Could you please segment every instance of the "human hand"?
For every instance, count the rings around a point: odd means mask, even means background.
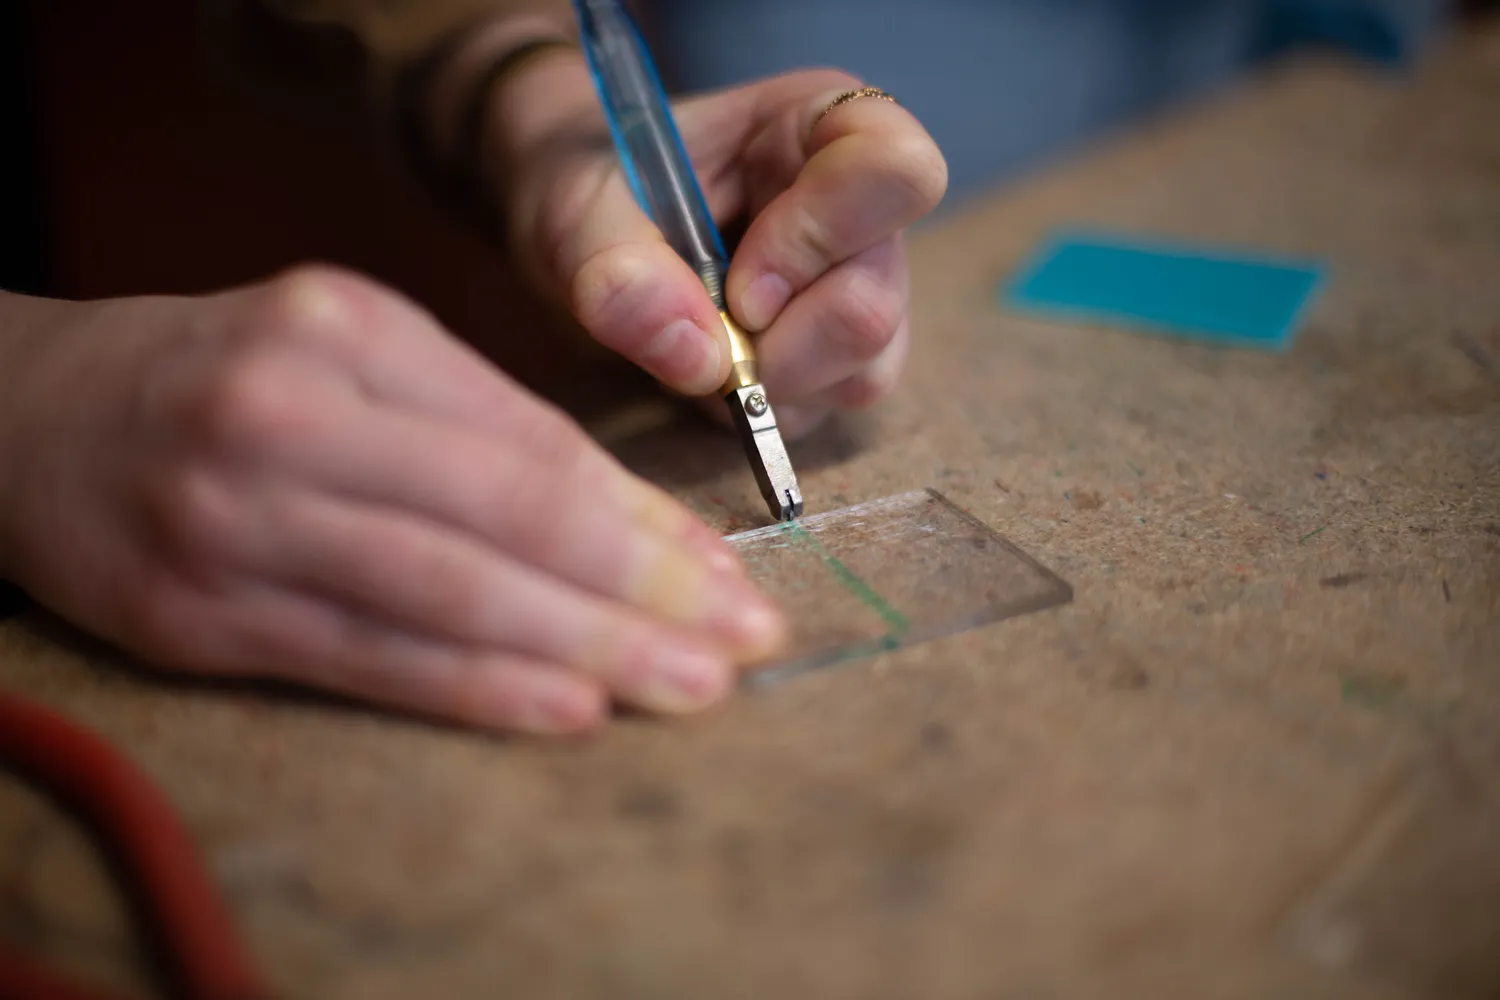
[[[203,298],[131,299],[30,309],[33,334],[0,363],[0,572],[75,622],[162,666],[207,674],[273,677],[478,726],[541,732],[581,731],[601,721],[610,698],[664,713],[699,709],[729,691],[734,667],[772,653],[782,634],[778,616],[748,582],[728,546],[686,508],[625,471],[561,414],[520,388],[395,294],[352,274],[309,268],[266,283]]]
[[[813,428],[833,409],[866,407],[887,395],[899,377],[909,349],[908,276],[900,233],[938,205],[947,184],[942,154],[914,117],[893,102],[870,99],[850,101],[822,115],[834,98],[861,85],[836,70],[797,72],[682,102],[674,112],[716,220],[751,219],[733,258],[725,288],[734,319],[757,337],[760,372],[785,433],[793,437]],[[730,361],[719,315],[692,270],[676,256],[635,201],[620,170],[582,57],[573,52],[535,61],[496,94],[490,154],[509,181],[504,196],[517,254],[543,286],[566,299],[580,323],[600,342],[632,360],[673,389],[695,396],[711,394],[727,379]]]

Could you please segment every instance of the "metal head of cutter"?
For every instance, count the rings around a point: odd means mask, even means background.
[[[732,370],[723,390],[730,415],[750,463],[759,488],[771,514],[777,521],[789,521],[801,515],[804,509],[803,498],[773,411],[758,377],[757,367],[750,338],[724,310],[720,314],[727,333],[731,351]]]

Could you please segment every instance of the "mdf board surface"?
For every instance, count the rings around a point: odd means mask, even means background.
[[[203,847],[258,957],[286,997],[605,997],[1034,998],[1123,997],[1486,998],[1500,989],[1500,526],[1500,214],[1500,31],[1466,36],[1409,86],[1340,64],[1289,65],[1223,99],[1160,122],[983,202],[912,238],[916,341],[911,376],[892,404],[796,447],[802,486],[814,510],[933,485],[1073,584],[1072,604],[785,683],[683,724],[624,719],[582,745],[499,741],[275,693],[179,687],[138,673],[36,615],[0,628],[0,683],[58,705],[109,735],[160,780]],[[995,286],[1053,226],[1078,222],[1326,258],[1331,282],[1286,356],[1228,351],[1007,316],[995,307]],[[140,987],[132,943],[82,842],[32,797],[0,785],[0,934],[107,982]],[[759,499],[731,440],[643,405],[591,424],[630,464],[672,487],[725,531],[759,518]]]

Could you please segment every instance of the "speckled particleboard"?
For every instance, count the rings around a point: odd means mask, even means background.
[[[1412,84],[1329,63],[1292,66],[950,215],[913,238],[915,348],[909,381],[891,404],[795,447],[800,478],[814,512],[932,486],[1074,586],[1073,602],[746,694],[708,717],[674,725],[627,719],[582,746],[507,743],[250,689],[184,690],[139,675],[36,617],[0,627],[0,684],[28,691],[101,728],[159,777],[203,846],[259,958],[287,998],[483,997],[906,998],[1483,998],[1500,986],[1500,479],[1500,30],[1460,39]],[[1076,223],[1323,258],[1330,281],[1292,351],[1273,357],[1007,316],[994,306],[994,288],[1047,231]],[[74,833],[25,791],[0,784],[0,936],[122,989],[141,986],[140,961],[96,866]],[[727,532],[759,524],[758,496],[732,442],[646,408],[588,417],[623,460],[676,490]]]

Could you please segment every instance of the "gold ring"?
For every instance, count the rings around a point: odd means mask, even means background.
[[[835,98],[818,114],[813,123],[814,128],[829,112],[842,105],[863,98],[874,98],[899,104],[896,98],[888,92],[876,87],[867,86],[843,93]]]

